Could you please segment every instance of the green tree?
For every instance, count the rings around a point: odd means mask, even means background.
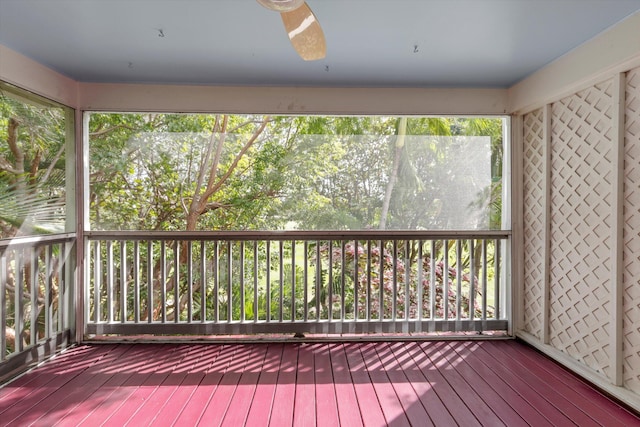
[[[62,108],[44,104],[25,97],[0,83],[0,238],[5,239],[36,234],[49,234],[64,231],[66,215],[65,196],[65,160],[66,130],[65,113]],[[53,317],[57,311],[60,279],[55,260],[62,255],[60,245],[52,248],[51,277],[47,283],[41,270],[46,256],[44,251],[34,249],[33,257],[28,249],[8,247],[2,250],[7,270],[0,288],[5,294],[5,305],[0,308],[6,321],[5,330],[0,332],[5,335],[8,353],[12,353],[19,343],[25,344],[32,339],[36,340],[44,336],[44,308],[46,291]],[[32,312],[37,323],[33,328],[38,336],[31,336]],[[16,295],[22,295],[22,301],[17,301]],[[31,283],[36,283],[35,296]],[[38,267],[31,262],[35,257]],[[18,319],[22,327],[17,330]]]
[[[0,174],[0,232],[2,237],[59,232],[64,231],[65,217],[65,148],[66,140],[64,111],[60,108],[56,108],[24,102],[6,94],[0,94]]]

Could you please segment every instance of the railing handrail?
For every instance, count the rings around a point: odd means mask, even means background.
[[[75,258],[71,255],[78,235],[72,232],[46,235],[22,236],[0,240],[0,382],[33,363],[72,343],[74,316],[77,311],[74,294],[77,290],[75,279]]]
[[[511,232],[498,230],[448,231],[406,230],[290,231],[98,231],[85,233],[89,249],[88,268],[90,280],[85,285],[86,334],[171,334],[337,333],[438,332],[503,331],[508,329],[504,300],[507,275],[504,270]]]
[[[476,239],[504,239],[511,236],[511,230],[474,230],[462,231],[440,230],[379,230],[321,230],[303,231],[297,230],[275,231],[138,231],[88,231],[83,234],[90,240],[171,240],[190,241],[203,240],[207,241],[214,240],[232,240],[236,241],[267,240],[347,240],[351,239],[366,240],[419,240],[448,239],[452,240],[461,238]]]
[[[0,249],[4,249],[9,247],[26,246],[35,246],[45,244],[49,244],[67,242],[71,241],[77,237],[77,233],[73,232],[69,233],[63,233],[47,235],[25,236],[21,236],[10,238],[0,239]]]

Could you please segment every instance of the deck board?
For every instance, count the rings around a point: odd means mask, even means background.
[[[48,369],[34,371],[27,375],[19,377],[12,382],[13,388],[0,388],[0,397],[3,399],[20,399],[24,398],[25,394],[44,386],[57,377],[55,375],[79,368],[76,358],[82,354],[89,358],[93,355],[98,354],[103,350],[87,346],[84,347],[76,348],[71,352],[67,351],[56,356],[48,362]],[[17,396],[21,394],[21,398]],[[0,414],[2,410],[0,407]]]
[[[218,353],[218,348],[203,348],[198,351],[199,355],[198,359],[191,369],[183,378],[182,383],[176,386],[170,400],[166,402],[152,423],[157,426],[170,426],[174,424],[177,418],[194,395],[200,384],[206,375],[206,371]]]
[[[479,421],[464,403],[461,398],[447,381],[443,375],[431,362],[427,355],[418,343],[408,343],[405,350],[415,366],[414,371],[416,375],[422,375],[425,379],[425,383],[429,385],[429,390],[433,392],[433,397],[426,395],[422,395],[422,400],[429,399],[430,407],[437,406],[441,406],[436,416],[441,417],[433,420],[435,421],[442,420],[442,423],[438,422],[438,425],[452,425],[446,424],[449,420],[448,413],[457,425],[472,426],[479,425]],[[429,413],[435,416],[437,412],[432,411]],[[437,395],[438,400],[435,399]]]
[[[276,387],[278,376],[281,366],[284,344],[277,345],[268,345],[267,352],[256,387],[253,400],[245,424],[248,427],[268,425],[273,407]]]
[[[162,410],[167,407],[173,407],[175,404],[173,397],[175,393],[183,384],[190,372],[195,371],[197,364],[202,353],[198,348],[188,346],[185,350],[184,356],[171,372],[152,392],[138,408],[133,416],[128,420],[126,425],[135,426],[149,425],[155,421]]]
[[[316,424],[316,410],[315,377],[314,372],[315,368],[314,361],[314,354],[309,344],[302,344],[298,346],[298,362],[296,370],[296,374],[293,421],[294,425],[308,426]]]
[[[224,418],[232,402],[232,399],[238,387],[245,368],[256,354],[257,350],[255,346],[245,345],[240,348],[231,361],[224,376],[222,378],[200,420],[203,425],[214,426],[221,425]]]
[[[548,359],[544,356],[536,352],[526,351],[524,345],[520,344],[507,348],[508,352],[515,357],[523,357],[522,363],[525,364],[532,370],[536,369],[539,374],[545,376],[551,376],[555,379],[554,383],[563,394],[568,393],[571,397],[571,401],[575,403],[580,409],[599,424],[609,426],[627,426],[634,422],[636,417],[628,417],[625,411],[610,411],[607,404],[609,400],[595,389],[567,371],[559,365],[552,363],[548,363]]]
[[[131,392],[116,411],[111,414],[106,420],[107,425],[124,425],[150,402],[157,403],[151,398],[156,390],[167,380],[180,365],[190,350],[185,345],[167,348],[168,354],[164,354],[164,348],[153,355],[153,359],[143,366],[141,371],[142,377],[138,378],[138,374],[132,375],[127,383],[130,385]]]
[[[298,345],[285,345],[284,347],[281,366],[277,380],[272,410],[269,419],[269,425],[276,427],[291,424],[294,412],[294,403],[296,387],[296,373],[298,361]]]
[[[438,426],[445,425],[455,425],[455,421],[430,383],[416,365],[410,353],[407,349],[407,343],[392,343],[388,345],[396,360],[397,368],[402,371],[411,385],[428,415],[429,419],[433,424]]]
[[[344,343],[165,344],[105,344],[77,346],[0,388],[0,425],[68,426],[87,425],[121,426],[242,425],[259,426],[306,425],[393,426],[414,425],[588,425],[627,426],[640,425],[640,418],[552,361],[524,344],[511,340],[496,341],[451,341]]]
[[[316,425],[321,426],[335,426],[340,425],[338,413],[338,406],[336,394],[336,379],[334,379],[334,375],[331,358],[331,346],[319,344],[314,344],[312,348],[314,354],[315,390],[317,413],[317,420]]]
[[[538,410],[543,408],[539,406],[537,410],[534,405],[538,394],[532,393],[512,376],[508,376],[507,373],[493,370],[491,365],[496,368],[500,368],[497,364],[489,364],[475,353],[480,349],[475,342],[470,341],[460,346],[454,346],[455,358],[464,358],[465,362],[486,381],[489,386],[504,399],[505,403],[514,409],[520,416],[523,420],[527,420],[527,423],[542,427],[542,426],[565,425],[570,424],[570,420],[558,413],[553,413],[551,422],[547,417],[547,413],[543,414]],[[544,409],[548,410],[549,402],[545,401]],[[532,398],[534,404],[526,397]]]
[[[355,389],[357,399],[362,417],[364,426],[379,426],[385,424],[385,417],[373,383],[361,354],[360,345],[350,343],[345,345],[345,352]]]
[[[339,419],[339,425],[358,427],[363,425],[362,417],[360,411],[360,406],[356,394],[352,375],[349,368],[343,344],[332,344],[329,349],[330,353],[332,373],[334,381],[335,395]]]
[[[450,363],[444,355],[442,347],[447,344],[443,342],[437,342],[427,346],[422,346],[422,350],[426,353],[435,371],[439,373],[444,381],[448,383],[453,391],[460,397],[460,406],[451,405],[447,402],[450,412],[457,412],[457,408],[466,407],[476,420],[474,421],[468,420],[470,425],[482,425],[503,426],[504,424],[490,407],[481,399],[485,389],[480,388],[478,392],[473,389],[455,369],[455,365]],[[481,382],[473,384],[480,386]]]
[[[31,382],[6,398],[0,395],[1,402],[0,413],[3,423],[10,424],[27,422],[47,413],[56,400],[65,396],[64,392],[65,388],[70,382],[72,386],[85,380],[89,377],[80,375],[116,347],[110,346],[102,352],[96,350],[90,354],[85,354],[83,358],[76,360],[72,360],[59,366],[52,374],[46,374],[42,377],[50,377],[44,386],[37,386]],[[35,408],[43,407],[45,411],[39,412]],[[12,406],[11,401],[17,403]],[[6,403],[6,410],[2,410]]]
[[[252,403],[259,379],[261,368],[264,364],[267,351],[267,346],[253,346],[251,354],[242,372],[237,386],[223,420],[222,425],[232,427],[245,425],[246,420]]]
[[[98,418],[105,420],[118,410],[139,383],[153,373],[153,368],[148,365],[148,360],[157,360],[159,351],[167,350],[168,346],[141,345],[139,346],[129,346],[128,358],[124,358],[114,365],[114,375],[96,392],[86,397],[83,405],[60,421],[60,425],[79,425],[92,426]]]
[[[20,422],[52,425],[69,413],[82,403],[87,395],[99,390],[111,376],[109,372],[110,368],[115,362],[126,354],[128,350],[126,347],[115,348],[103,357],[98,360],[80,375],[76,376],[72,381],[70,381],[53,393],[46,399],[38,403],[38,411],[31,413],[27,416],[20,417]]]
[[[478,394],[486,406],[491,409],[500,419],[504,424],[510,427],[524,427],[529,425],[518,413],[518,411],[512,406],[514,402],[507,402],[506,400],[512,392],[509,388],[499,385],[496,377],[487,372],[479,371],[470,366],[466,353],[462,356],[458,355],[455,350],[458,345],[453,346],[449,343],[441,343],[441,353],[446,361],[453,367],[460,377],[471,387],[475,390],[480,389],[484,391]],[[497,390],[493,387],[502,388],[502,390]],[[520,404],[520,401],[515,402]]]
[[[390,347],[385,343],[374,345],[380,362],[380,367],[384,370],[402,406],[405,416],[411,425],[433,426],[434,424],[422,403],[419,396],[412,385],[403,369],[398,364],[396,357]]]
[[[386,420],[387,424],[392,424],[395,426],[409,426],[410,424],[405,412],[401,401],[396,393],[392,383],[385,371],[385,368],[378,356],[375,343],[369,343],[360,346],[361,353],[367,370]]]
[[[213,346],[217,351],[211,355],[211,363],[205,370],[205,374],[198,385],[196,390],[192,394],[188,402],[183,406],[176,419],[176,425],[196,425],[201,419],[204,412],[216,391],[222,379],[225,375],[240,346],[234,346],[225,345],[221,346]]]

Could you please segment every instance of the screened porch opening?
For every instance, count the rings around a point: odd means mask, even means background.
[[[302,337],[308,334],[453,333],[508,333],[507,306],[509,239],[509,198],[503,170],[509,170],[507,119],[499,117],[295,116],[91,113],[89,119],[89,204],[90,230],[86,230],[88,280],[84,288],[86,336],[165,334],[278,334]]]

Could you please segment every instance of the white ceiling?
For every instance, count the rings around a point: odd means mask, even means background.
[[[187,84],[424,87],[508,87],[633,13],[640,13],[640,0],[308,0],[324,30],[327,42],[327,58],[313,62],[302,61],[290,45],[278,14],[262,7],[254,0],[0,0],[0,43],[76,80],[90,82],[143,82]]]

